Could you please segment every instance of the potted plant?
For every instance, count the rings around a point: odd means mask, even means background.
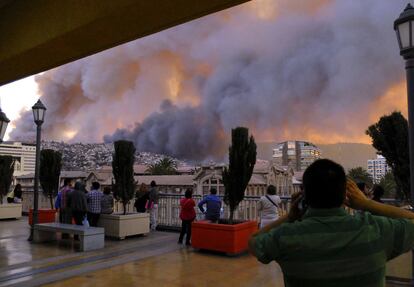
[[[228,254],[237,254],[246,251],[248,239],[253,232],[257,230],[257,221],[246,221],[234,220],[234,212],[244,197],[244,193],[252,175],[254,166],[256,162],[256,144],[252,135],[249,139],[248,129],[243,127],[239,127],[232,130],[232,143],[229,149],[229,167],[223,170],[223,183],[225,188],[224,201],[229,208],[230,214],[229,219],[224,220],[220,220],[218,224],[202,221],[194,222],[192,226],[193,230],[192,241],[193,248],[212,250],[224,252]]]
[[[13,177],[14,169],[14,162],[12,156],[0,156],[0,219],[13,218],[17,218],[21,217],[22,209],[22,203],[16,204],[3,204],[3,197],[7,195],[10,189]]]
[[[149,213],[131,213],[127,214],[127,204],[133,199],[135,191],[134,173],[133,168],[135,157],[135,148],[132,142],[121,140],[114,143],[114,147],[115,151],[113,155],[112,170],[114,179],[113,182],[112,187],[114,198],[122,203],[123,209],[123,214],[101,214],[98,225],[105,228],[105,235],[118,238],[123,239],[127,236],[149,233]]]
[[[59,187],[59,181],[62,164],[62,156],[60,152],[50,149],[41,150],[40,156],[40,160],[39,177],[40,183],[44,196],[48,198],[50,203],[50,209],[38,209],[38,222],[41,223],[55,222],[56,210],[54,207],[54,199],[57,195]],[[29,214],[29,224],[32,224],[33,209],[30,209]]]

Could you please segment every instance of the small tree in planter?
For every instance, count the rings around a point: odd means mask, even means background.
[[[3,202],[3,196],[6,196],[9,191],[12,182],[14,170],[14,162],[12,156],[0,156],[0,204],[4,203]]]
[[[249,137],[247,128],[239,127],[232,130],[232,144],[229,149],[229,168],[225,168],[223,172],[223,181],[225,188],[224,202],[230,207],[230,217],[228,221],[228,225],[226,221],[221,221],[217,224],[206,221],[198,221],[192,223],[192,246],[197,249],[203,249],[224,252],[228,254],[237,254],[247,250],[248,240],[252,233],[257,230],[257,221],[246,221],[233,224],[234,212],[237,207],[244,197],[244,192],[251,177],[256,160],[256,145],[253,137]]]
[[[229,168],[225,168],[223,172],[223,183],[225,187],[224,202],[229,206],[230,210],[229,224],[233,224],[234,212],[244,197],[244,193],[252,175],[254,166],[256,162],[256,156],[257,154],[256,149],[257,147],[253,135],[249,139],[248,129],[243,127],[238,127],[232,130],[232,143],[229,149]]]
[[[40,182],[44,195],[49,198],[51,207],[53,210],[53,198],[57,195],[59,186],[59,180],[62,164],[62,156],[60,152],[49,149],[44,149],[46,150],[41,150],[40,157],[40,165],[39,176]]]
[[[135,156],[135,149],[134,144],[130,141],[121,140],[114,143],[115,152],[114,152],[112,165],[114,180],[112,186],[113,193],[116,200],[121,200],[123,207],[123,214],[126,215],[126,207],[129,202],[133,198],[135,189],[134,176],[134,172],[133,168]]]

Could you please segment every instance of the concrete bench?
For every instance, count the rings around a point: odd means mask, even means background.
[[[34,236],[33,238],[34,242],[44,242],[57,240],[56,233],[60,232],[61,233],[78,235],[80,242],[80,250],[83,251],[94,250],[99,249],[104,247],[104,228],[94,227],[88,227],[76,225],[57,223],[45,223],[41,224],[36,224],[34,227]]]
[[[22,215],[22,205],[21,203],[17,203],[15,204],[1,204],[0,207],[0,219],[8,219],[15,218],[17,219],[21,217]]]

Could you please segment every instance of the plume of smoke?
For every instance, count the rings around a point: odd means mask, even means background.
[[[329,142],[336,140],[360,140],[370,121],[369,115],[386,91],[403,80],[403,71],[392,26],[393,19],[400,13],[404,5],[404,1],[316,1],[311,4],[307,1],[279,1],[257,0],[252,3],[200,19],[115,48],[47,72],[36,78],[44,102],[48,109],[44,127],[47,139],[68,139],[80,141],[109,141],[124,138],[133,140],[138,150],[164,153],[177,157],[191,159],[203,159],[210,156],[221,157],[226,149],[230,129],[240,125],[249,127],[258,138],[281,140],[291,137]],[[24,113],[10,136],[16,139],[32,134],[32,124],[27,124],[29,117]],[[265,5],[272,13],[261,13],[260,6]]]

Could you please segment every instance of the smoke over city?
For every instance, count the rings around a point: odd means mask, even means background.
[[[230,130],[237,126],[248,126],[258,141],[300,139],[322,143],[345,142],[369,142],[364,132],[368,125],[377,120],[380,115],[398,109],[406,112],[403,63],[399,55],[392,23],[404,7],[406,1],[367,0],[321,1],[256,0],[251,2],[126,44],[46,72],[36,77],[42,100],[48,109],[44,126],[44,138],[54,140],[98,142],[128,139],[134,142],[138,150],[162,153],[181,158],[190,159],[222,158],[228,145]],[[31,113],[23,111],[11,135],[12,139],[34,139],[34,127]]]

